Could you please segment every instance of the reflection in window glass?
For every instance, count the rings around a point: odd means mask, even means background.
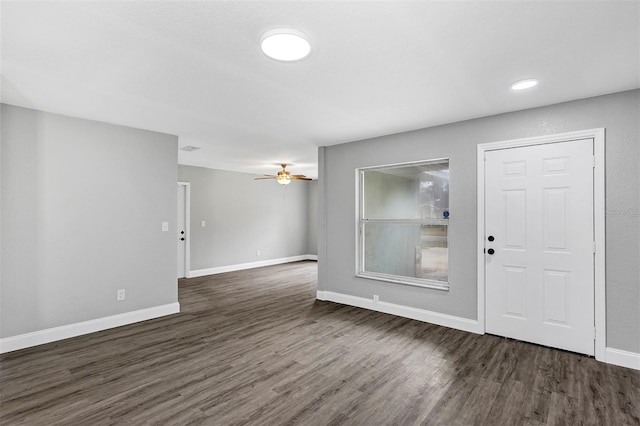
[[[448,225],[423,225],[421,231],[420,262],[420,278],[436,281],[448,282]]]
[[[448,160],[435,161],[386,167],[360,169],[360,203],[359,276],[437,288],[448,288],[448,235],[449,201],[449,169]]]

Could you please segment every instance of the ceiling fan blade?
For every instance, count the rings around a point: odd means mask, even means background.
[[[279,171],[277,175],[262,175],[265,177],[254,178],[254,180],[269,179],[278,179],[278,183],[289,183],[287,182],[281,182],[280,179],[289,180],[302,180],[309,181],[314,180],[301,174],[293,175],[288,171],[286,169],[287,163],[281,163],[282,171]]]

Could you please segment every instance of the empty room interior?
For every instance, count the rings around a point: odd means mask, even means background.
[[[34,1],[0,0],[0,425],[640,425],[640,1]]]

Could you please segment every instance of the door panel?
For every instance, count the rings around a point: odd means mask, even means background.
[[[531,342],[592,355],[594,351],[594,340],[593,173],[593,139],[583,140],[496,150],[485,152],[485,224],[486,236],[494,236],[494,241],[485,240],[485,247],[493,249],[493,254],[485,254],[486,332]]]
[[[505,314],[513,317],[526,318],[526,302],[526,268],[510,267],[506,266],[504,269],[506,277],[505,284],[506,282],[506,305]]]
[[[504,191],[504,201],[505,231],[506,247],[513,249],[525,249],[526,241],[526,190],[510,190]]]
[[[544,189],[543,193],[543,208],[544,222],[543,226],[544,232],[544,242],[543,246],[545,250],[559,250],[566,251],[567,247],[567,207],[566,205],[569,188],[554,188],[550,189]]]
[[[559,271],[545,270],[543,276],[544,290],[544,322],[552,324],[562,324],[569,325],[567,304],[568,294],[570,290],[568,279],[569,273],[566,271]]]

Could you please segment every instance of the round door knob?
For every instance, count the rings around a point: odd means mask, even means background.
[[[487,252],[489,255],[493,255],[495,252],[495,250],[491,248],[487,250]]]
[[[180,238],[181,241],[184,241],[186,239],[184,238]]]
[[[494,237],[490,235],[489,237],[488,235],[488,241],[492,242],[492,240],[493,242],[495,238]]]

